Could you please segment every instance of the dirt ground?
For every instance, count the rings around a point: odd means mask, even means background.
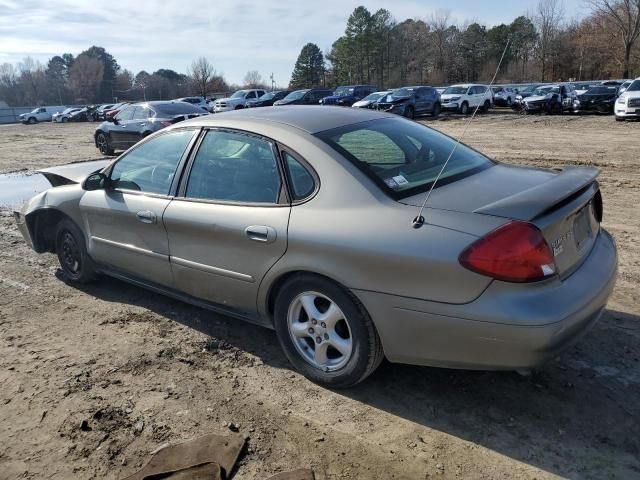
[[[211,313],[108,278],[81,288],[65,284],[55,276],[57,261],[53,255],[36,255],[24,245],[7,208],[0,216],[0,478],[117,479],[136,471],[158,446],[207,433],[225,433],[236,429],[249,438],[234,478],[259,480],[279,471],[301,467],[313,467],[318,479],[358,478],[541,479],[564,477],[580,479],[640,478],[640,123],[617,124],[611,117],[525,117],[507,114],[481,116],[470,126],[464,141],[498,160],[538,166],[594,165],[602,169],[601,182],[604,201],[604,225],[615,236],[620,252],[618,283],[604,318],[573,348],[527,377],[511,372],[473,372],[385,364],[363,384],[347,391],[330,391],[313,384],[291,370],[271,331]],[[0,173],[100,158],[91,140],[92,124],[0,126]],[[465,126],[460,118],[425,122],[449,134],[459,135]]]

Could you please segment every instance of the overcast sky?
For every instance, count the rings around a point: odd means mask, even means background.
[[[308,42],[315,42],[324,52],[343,33],[348,15],[359,5],[365,5],[372,13],[379,8],[387,8],[399,22],[407,18],[424,19],[438,10],[449,10],[454,21],[476,20],[488,26],[510,22],[516,17],[535,9],[536,0],[465,0],[459,1],[425,0],[328,0],[308,2],[301,0],[208,0],[183,0],[179,1],[149,0],[128,1],[70,0],[41,1],[29,0],[0,0],[0,62],[18,63],[26,55],[45,63],[51,56],[69,52],[75,55],[92,45],[102,46],[115,57],[121,66],[136,73],[144,69],[150,73],[160,68],[169,68],[185,73],[194,57],[206,56],[230,83],[241,83],[247,70],[258,70],[266,80],[273,71],[277,84],[286,85],[301,47]],[[582,0],[565,0],[566,17],[571,18],[581,17]]]

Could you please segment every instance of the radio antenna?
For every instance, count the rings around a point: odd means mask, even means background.
[[[479,103],[473,112],[472,116],[466,122],[463,132],[458,138],[448,157],[439,172],[432,184],[420,208],[417,216],[413,219],[412,224],[413,228],[417,229],[424,225],[425,221],[423,213],[431,194],[436,184],[440,178],[449,162],[466,133],[469,125],[476,115],[480,107]],[[497,67],[492,79],[488,87],[489,92],[494,83],[498,73],[511,40],[510,36],[509,36]]]

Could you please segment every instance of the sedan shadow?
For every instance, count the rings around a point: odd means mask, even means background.
[[[423,426],[461,438],[551,473],[572,478],[640,478],[640,316],[608,310],[601,321],[575,346],[553,361],[530,373],[453,370],[383,363],[377,372],[360,385],[337,393]],[[97,283],[78,287],[83,291],[106,301],[140,306],[207,335],[221,339],[233,346],[260,357],[262,361],[276,368],[290,368],[271,330],[203,310],[110,278],[103,278]]]

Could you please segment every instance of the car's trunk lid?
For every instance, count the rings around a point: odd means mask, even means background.
[[[597,180],[599,170],[591,167],[571,167],[555,170],[538,169],[499,164],[469,177],[433,190],[427,207],[493,216],[531,222],[540,228],[554,254],[559,274],[563,277],[570,274],[592,248],[602,215],[602,206]],[[425,199],[425,193],[402,200],[406,204],[419,207]]]

